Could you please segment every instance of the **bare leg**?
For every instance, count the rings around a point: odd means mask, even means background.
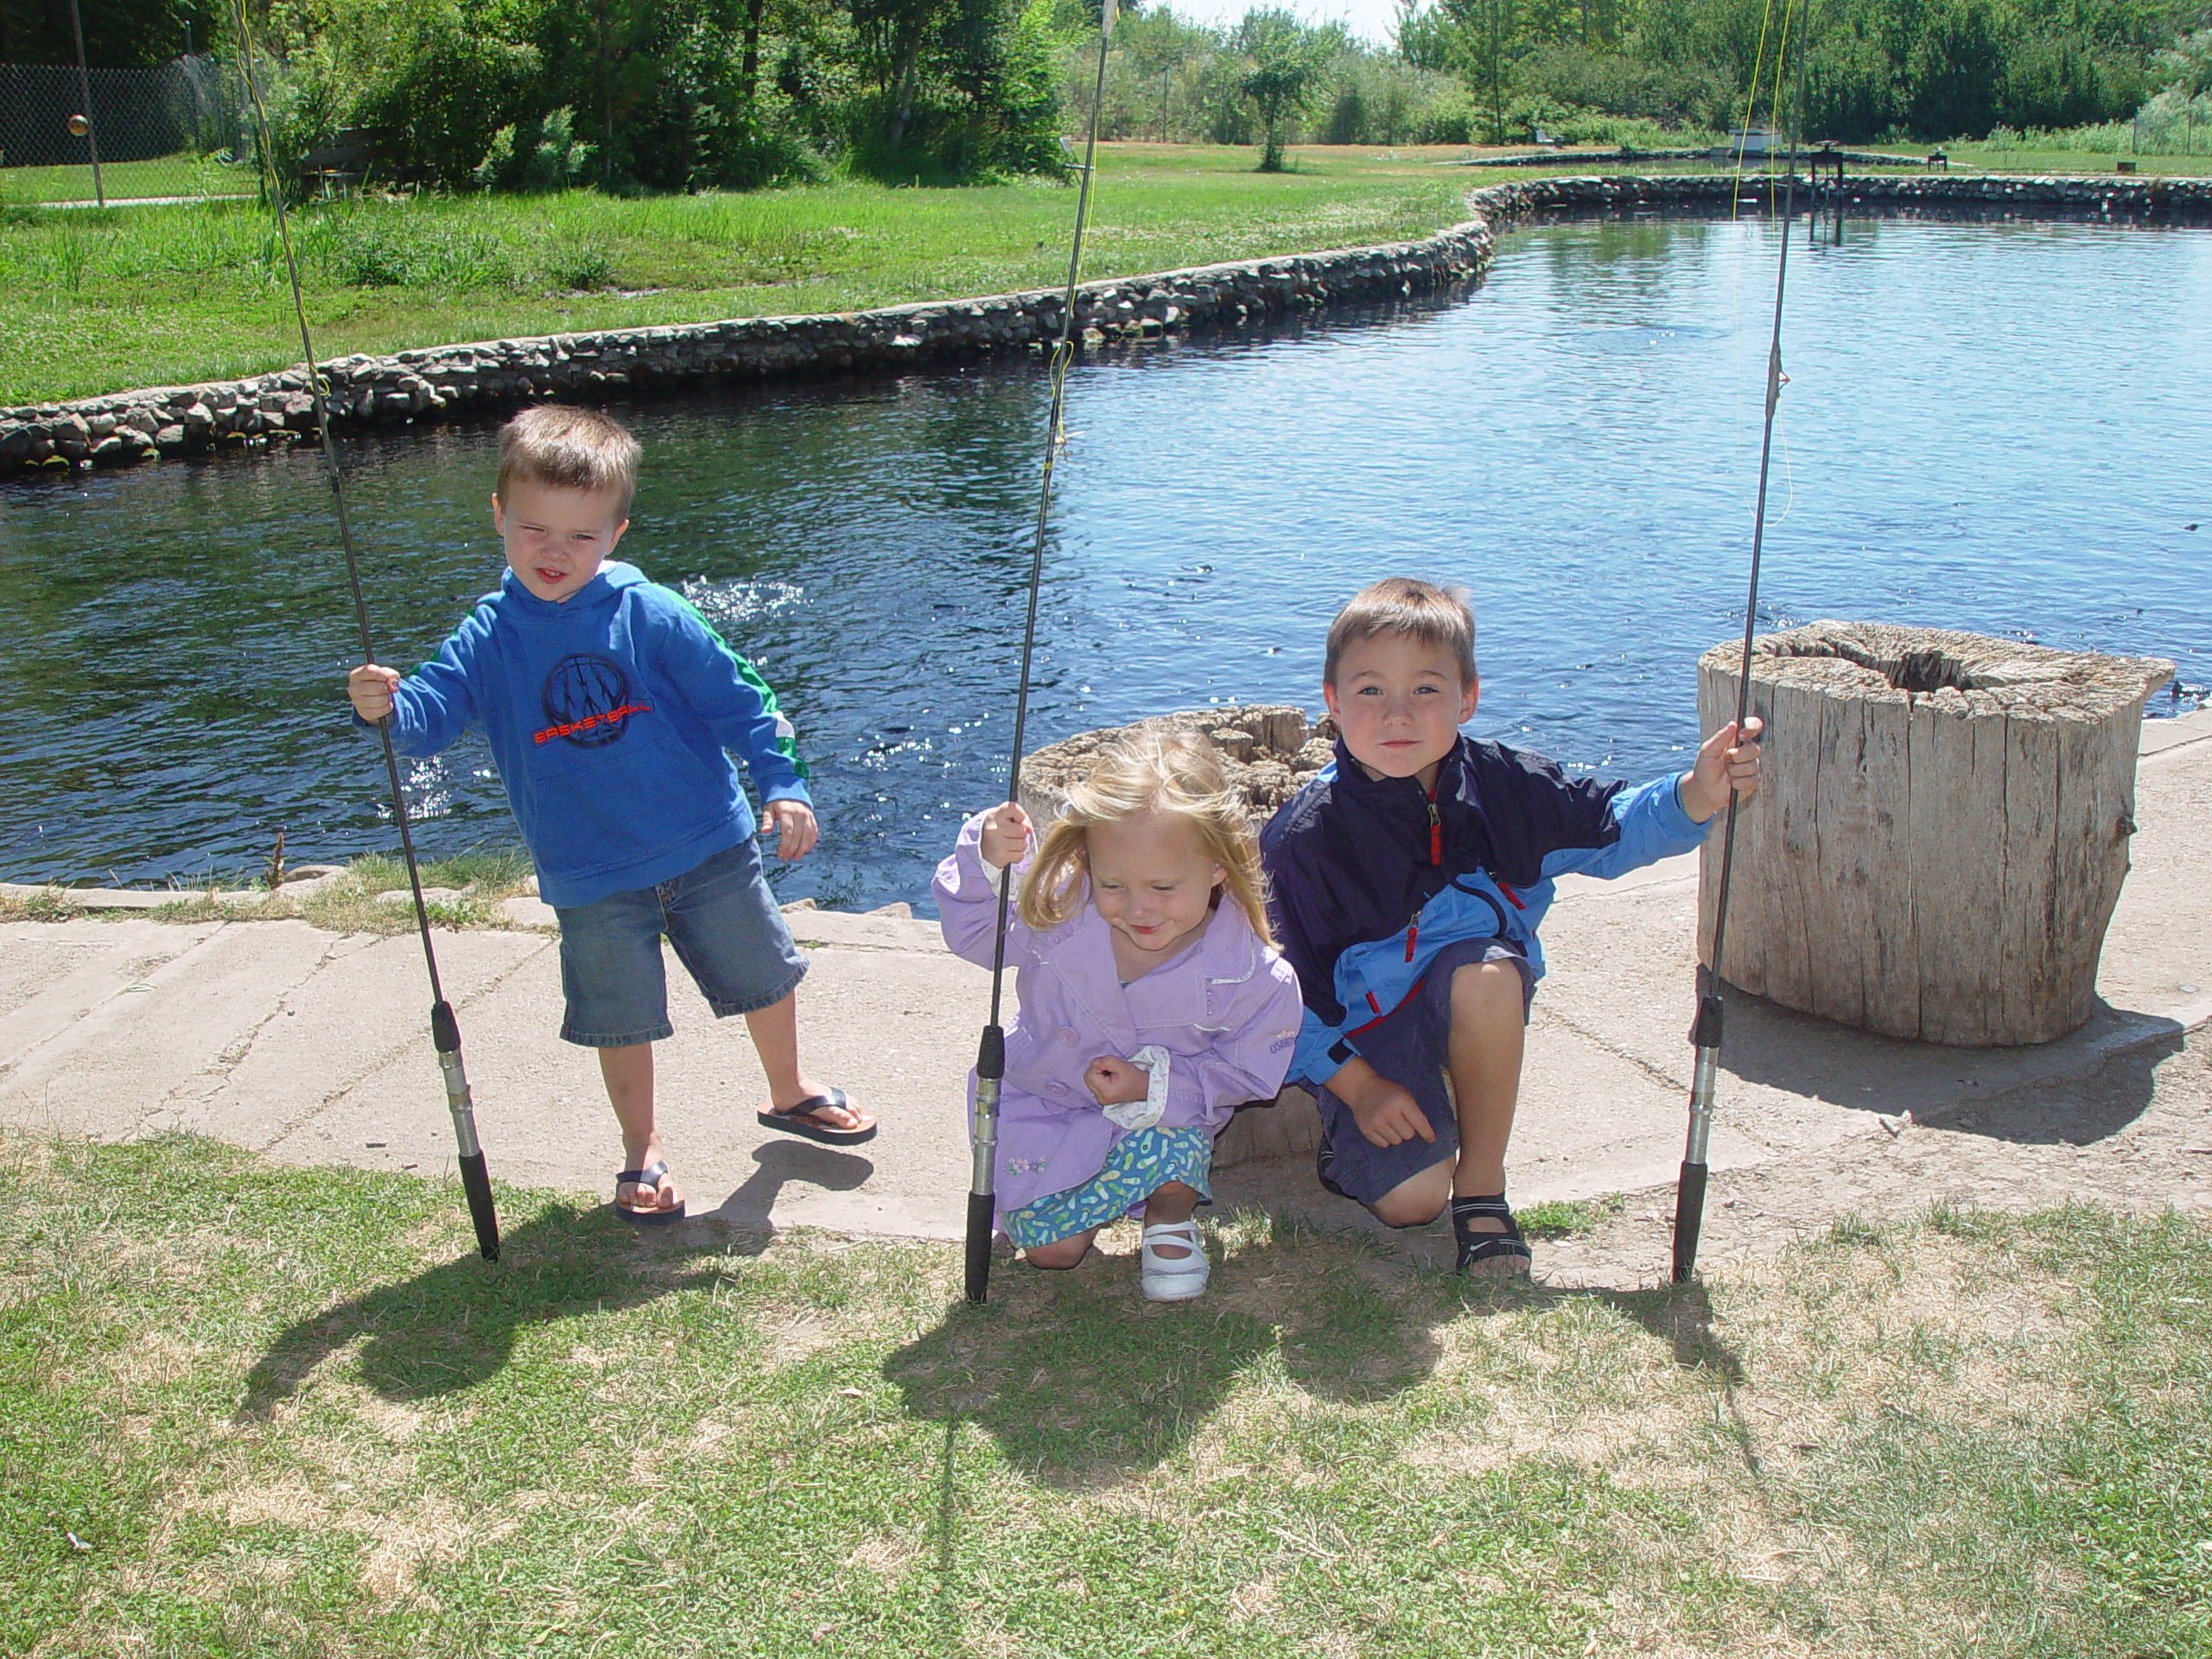
[[[1518,967],[1506,961],[1464,965],[1454,971],[1452,986],[1452,1026],[1447,1055],[1461,1148],[1450,1187],[1453,1197],[1495,1194],[1505,1190],[1505,1156],[1514,1122],[1525,1040],[1524,982]],[[1503,1231],[1503,1223],[1486,1218],[1475,1224],[1478,1231]]]
[[[1063,1271],[1075,1268],[1088,1255],[1097,1230],[1094,1229],[1042,1245],[1024,1249],[1024,1258],[1032,1266],[1045,1270]]]
[[[655,1115],[653,1051],[650,1043],[598,1049],[602,1078],[623,1138],[626,1168],[645,1169],[664,1159]],[[671,1207],[678,1196],[672,1182],[664,1182],[658,1192],[639,1183],[628,1183],[617,1196],[623,1204],[641,1210]]]
[[[770,1086],[772,1103],[777,1109],[788,1109],[800,1101],[823,1091],[799,1069],[796,1022],[796,992],[771,1006],[745,1015],[748,1030]]]
[[[1369,1206],[1378,1218],[1395,1228],[1423,1225],[1442,1214],[1453,1197],[1497,1193],[1504,1189],[1504,1159],[1514,1119],[1525,1038],[1522,982],[1518,969],[1508,962],[1463,965],[1453,972],[1452,985],[1452,1021],[1447,1055],[1460,1146],[1456,1162],[1446,1158],[1408,1178]],[[1476,1231],[1503,1232],[1503,1224],[1486,1217],[1470,1223]]]
[[[1181,1224],[1191,1219],[1200,1197],[1196,1189],[1179,1182],[1169,1181],[1155,1191],[1147,1200],[1144,1217],[1146,1225]],[[1164,1259],[1179,1259],[1191,1254],[1185,1245],[1169,1243],[1158,1243],[1153,1246],[1155,1255]]]
[[[800,1070],[796,1026],[796,992],[771,1006],[745,1015],[748,1029],[770,1087],[772,1109],[781,1112],[829,1092]],[[874,1116],[849,1104],[842,1108],[823,1105],[811,1109],[814,1120],[836,1128],[856,1131],[873,1127]]]

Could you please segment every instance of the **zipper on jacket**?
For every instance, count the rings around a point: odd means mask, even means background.
[[[1512,888],[1493,876],[1493,882],[1506,899],[1517,910],[1526,910],[1526,905]]]
[[[1429,823],[1429,857],[1432,867],[1440,866],[1441,861],[1441,823],[1435,798],[1436,786],[1433,784],[1427,792],[1425,799]],[[1404,961],[1410,963],[1414,958],[1418,931],[1419,911],[1417,909],[1408,924]]]

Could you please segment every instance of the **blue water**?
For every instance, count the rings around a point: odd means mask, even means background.
[[[1656,219],[1535,226],[1509,237],[1485,283],[1459,302],[1112,356],[1075,371],[1043,601],[1034,741],[1207,700],[1298,700],[1317,709],[1319,641],[1334,607],[1367,579],[1402,569],[1473,589],[1484,690],[1474,726],[1611,776],[1674,766],[1693,741],[1695,656],[1740,627],[1777,232],[1773,225]],[[2153,714],[2189,707],[2212,674],[2212,230],[1893,219],[1847,223],[1842,245],[1794,248],[1762,624],[1839,616],[1923,623],[2175,659],[2184,695],[2154,698]],[[824,844],[779,888],[842,906],[919,898],[958,818],[1001,785],[1044,406],[1042,375],[1028,362],[641,404],[622,411],[646,442],[645,478],[624,554],[690,593],[780,688],[813,765]],[[346,727],[340,681],[354,635],[315,455],[111,473],[0,491],[0,694],[12,715],[0,765],[0,877],[158,883],[257,866],[280,824],[296,863],[391,845],[378,760]],[[494,438],[490,427],[429,429],[346,442],[380,657],[405,664],[423,658],[500,569],[486,508]],[[512,836],[485,751],[473,742],[410,772],[424,845],[435,852]]]

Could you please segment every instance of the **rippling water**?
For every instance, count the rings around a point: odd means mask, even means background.
[[[1604,773],[1637,776],[1678,762],[1693,734],[1695,655],[1740,626],[1777,231],[1770,223],[1653,219],[1538,225],[1508,238],[1485,284],[1459,302],[1117,356],[1075,371],[1044,594],[1036,741],[1214,698],[1318,702],[1319,645],[1334,607],[1366,579],[1400,569],[1467,583],[1476,594],[1484,695],[1474,724]],[[1763,624],[1831,615],[1925,623],[2177,659],[2187,689],[2212,677],[2212,230],[1898,219],[1847,223],[1842,244],[1794,251]],[[842,906],[919,898],[958,817],[1001,786],[1044,404],[1043,376],[1027,362],[634,405],[645,472],[625,556],[690,594],[780,688],[813,765],[825,841],[779,888]],[[374,747],[347,731],[340,681],[354,638],[317,456],[114,473],[0,490],[0,849],[7,879],[156,882],[257,866],[280,824],[296,863],[391,845]],[[501,568],[486,506],[495,441],[491,428],[437,428],[346,443],[381,658],[423,658]],[[435,852],[513,836],[485,749],[474,741],[411,772],[424,845]]]

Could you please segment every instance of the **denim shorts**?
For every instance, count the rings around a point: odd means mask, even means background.
[[[1348,1197],[1370,1205],[1402,1183],[1436,1164],[1456,1158],[1459,1128],[1446,1080],[1451,1026],[1452,976],[1459,967],[1500,960],[1511,962],[1522,975],[1525,1021],[1534,991],[1534,975],[1523,952],[1509,942],[1486,938],[1452,943],[1440,951],[1416,987],[1388,1014],[1351,1040],[1356,1050],[1379,1074],[1411,1092],[1436,1137],[1433,1143],[1414,1136],[1389,1147],[1376,1147],[1360,1132],[1351,1110],[1324,1086],[1314,1090],[1332,1157],[1330,1177]]]
[[[567,1042],[590,1047],[617,1047],[661,1040],[673,1034],[667,1015],[665,973],[660,940],[664,933],[717,1018],[747,1014],[773,1006],[792,992],[807,969],[766,881],[757,847],[749,838],[677,877],[648,888],[618,893],[580,907],[557,909],[565,1015],[560,1035]]]

